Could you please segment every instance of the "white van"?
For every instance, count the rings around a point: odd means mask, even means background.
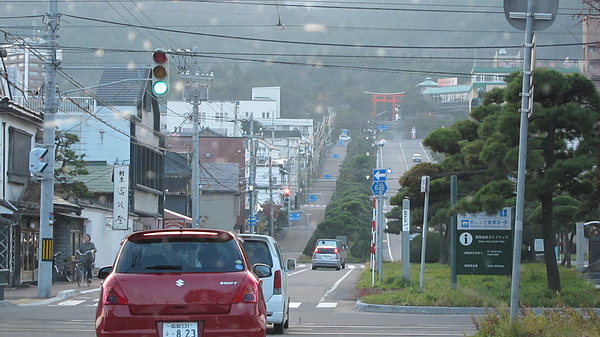
[[[267,235],[251,234],[238,234],[243,240],[243,244],[251,264],[262,263],[272,267],[272,275],[269,277],[261,278],[264,297],[267,308],[267,324],[273,324],[275,334],[283,334],[285,329],[289,328],[289,307],[291,299],[287,283],[288,271],[296,269],[296,259],[290,258],[284,261],[279,244],[275,239]]]

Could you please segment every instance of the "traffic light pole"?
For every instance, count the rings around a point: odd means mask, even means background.
[[[47,46],[45,62],[46,72],[44,94],[43,145],[48,151],[45,158],[48,165],[41,173],[40,219],[38,262],[38,297],[47,298],[51,297],[52,277],[53,233],[52,223],[53,219],[54,171],[55,121],[55,115],[57,110],[56,97],[56,91],[57,41],[57,32],[59,24],[57,9],[57,0],[50,0],[47,16]]]

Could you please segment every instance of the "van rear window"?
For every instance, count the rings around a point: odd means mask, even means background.
[[[269,252],[269,248],[266,242],[260,241],[253,241],[246,239],[243,243],[245,249],[249,259],[252,266],[257,263],[261,263],[269,265],[271,267],[273,267],[273,262],[271,254]]]

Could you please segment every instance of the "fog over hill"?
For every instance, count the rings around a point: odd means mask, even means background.
[[[85,86],[97,83],[97,70],[71,69],[79,67],[97,67],[150,64],[152,49],[163,48],[178,51],[193,51],[203,72],[215,71],[212,99],[249,99],[251,86],[281,85],[287,110],[306,110],[298,107],[304,100],[316,100],[324,96],[335,100],[326,104],[339,104],[347,100],[343,96],[349,86],[355,90],[391,92],[407,90],[426,77],[459,77],[459,81],[465,82],[473,65],[487,65],[497,50],[506,49],[508,53],[515,54],[522,50],[524,34],[507,23],[500,0],[419,1],[415,0],[375,1],[289,1],[257,0],[161,1],[74,0],[58,2],[58,12],[62,14],[58,42],[63,50],[63,68]],[[537,34],[536,58],[561,62],[567,57],[575,60],[581,58],[581,28],[575,15],[582,5],[576,0],[561,0],[557,19],[551,27]],[[30,35],[33,29],[19,29],[14,26],[45,26],[40,16],[48,11],[48,1],[4,0],[0,5],[0,29],[8,33],[23,36]],[[171,65],[183,67],[193,62],[191,57],[173,56]]]

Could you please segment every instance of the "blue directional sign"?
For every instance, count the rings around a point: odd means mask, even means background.
[[[388,126],[386,125],[377,125],[377,128],[381,131],[386,131],[388,128]]]
[[[331,179],[331,175],[329,174],[324,174],[324,179],[328,180]]]
[[[371,186],[372,191],[375,196],[383,195],[387,192],[388,188],[386,183],[383,181],[379,181],[381,182],[374,182]]]
[[[256,217],[249,217],[248,216],[247,221],[248,226],[256,226]]]
[[[317,195],[308,195],[308,202],[316,202],[317,200]]]
[[[332,154],[332,159],[339,159],[339,155],[337,154]]]
[[[300,213],[296,212],[292,212],[288,214],[289,221],[300,221]]]
[[[385,169],[374,169],[373,172],[373,181],[376,182],[386,181],[386,174],[387,170]]]

